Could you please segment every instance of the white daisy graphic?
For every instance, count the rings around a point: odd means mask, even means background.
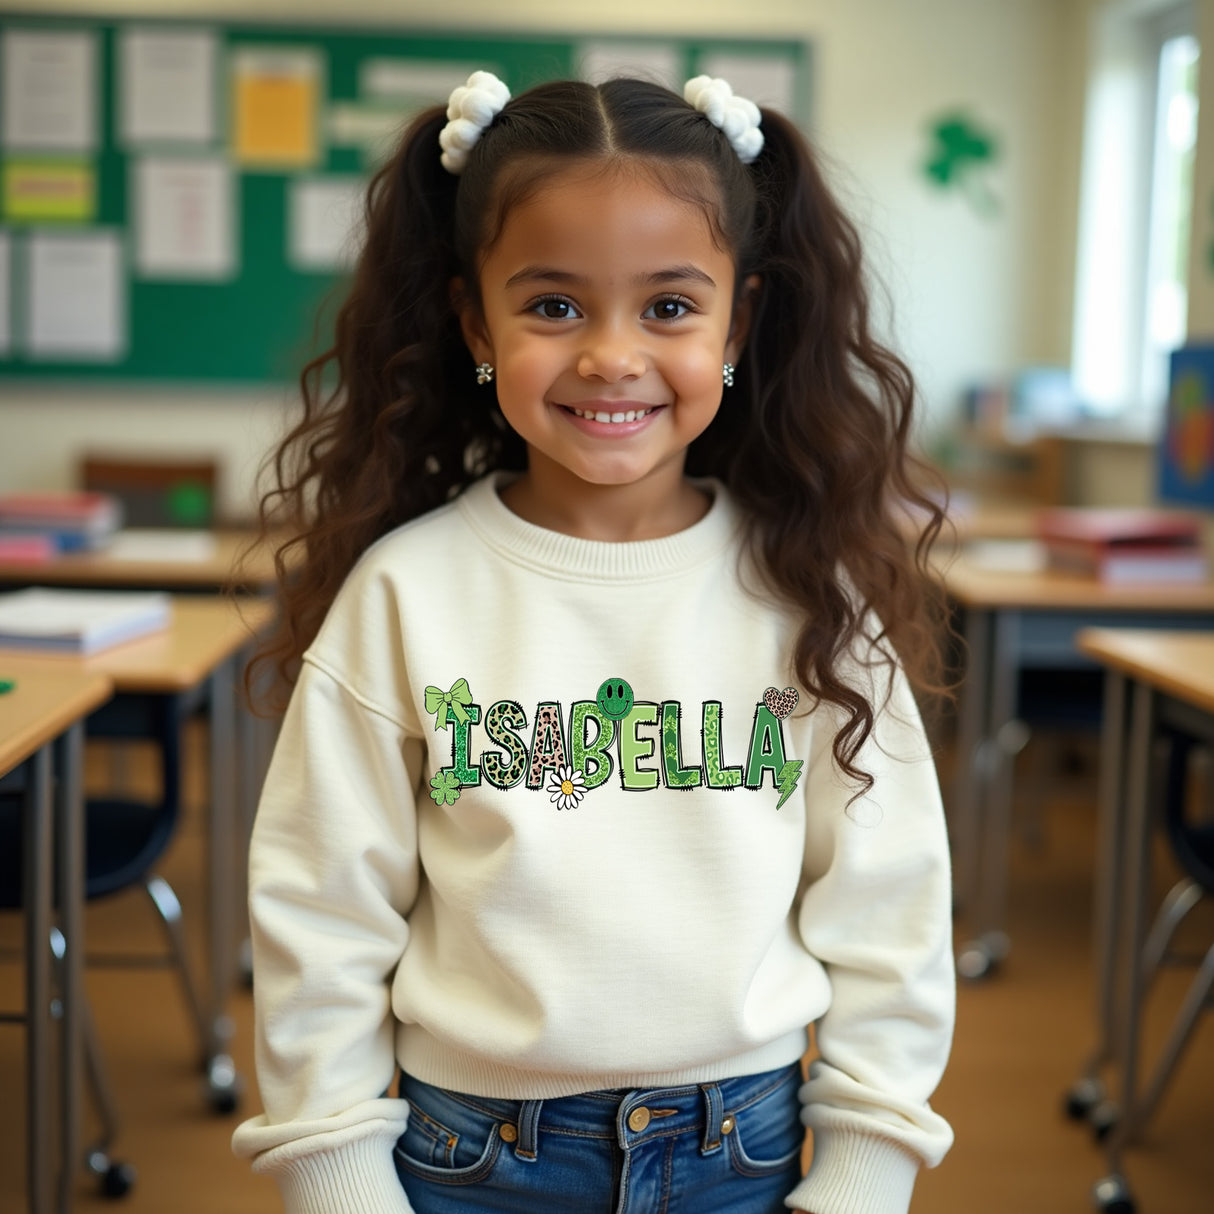
[[[570,766],[559,766],[556,773],[551,776],[546,790],[552,794],[550,799],[560,810],[571,809],[577,806],[586,793],[584,777],[580,771],[574,771]]]

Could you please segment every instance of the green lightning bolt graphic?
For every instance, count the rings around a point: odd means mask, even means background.
[[[784,763],[778,775],[778,789],[782,794],[776,808],[781,808],[795,790],[804,764],[804,760],[789,760]]]

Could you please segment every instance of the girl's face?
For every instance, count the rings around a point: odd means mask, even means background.
[[[565,493],[592,486],[646,485],[659,492],[668,479],[672,491],[680,485],[687,446],[708,426],[722,402],[722,363],[738,361],[746,308],[733,315],[735,272],[731,255],[717,246],[703,209],[668,193],[649,173],[582,165],[565,170],[510,211],[499,236],[483,260],[480,275],[481,311],[465,303],[460,314],[473,358],[495,366],[497,399],[505,418],[529,447],[529,476],[534,483],[545,475]]]

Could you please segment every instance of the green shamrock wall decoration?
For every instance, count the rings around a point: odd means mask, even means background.
[[[988,168],[998,159],[998,144],[993,136],[981,130],[972,119],[962,113],[951,113],[940,117],[930,124],[932,142],[922,167],[927,181],[942,190],[959,189],[978,213],[985,216],[992,216],[999,212],[999,201],[985,180],[983,170]]]

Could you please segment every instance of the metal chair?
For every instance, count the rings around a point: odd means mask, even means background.
[[[1175,934],[1193,909],[1214,893],[1214,819],[1194,811],[1188,780],[1192,755],[1199,741],[1180,731],[1170,731],[1161,819],[1173,854],[1183,874],[1171,888],[1159,908],[1144,945],[1137,979],[1145,999],[1156,976],[1165,965],[1195,965],[1195,971],[1154,1067],[1132,1107],[1123,1109],[1103,1096],[1102,1086],[1089,1080],[1072,1089],[1067,1109],[1073,1117],[1087,1116],[1099,1138],[1107,1140],[1108,1174],[1093,1187],[1094,1202],[1104,1214],[1134,1214],[1135,1205],[1120,1166],[1122,1151],[1139,1139],[1156,1111],[1190,1041],[1201,1013],[1212,1006],[1211,993],[1214,988],[1214,942],[1199,959],[1174,949]]]
[[[90,798],[86,805],[85,899],[91,902],[137,886],[145,890],[167,935],[168,952],[154,956],[106,955],[87,958],[89,964],[119,965],[171,965],[178,975],[188,1012],[196,1030],[206,1082],[206,1098],[214,1111],[225,1114],[236,1110],[241,1087],[230,1055],[212,1045],[213,1035],[188,964],[180,903],[170,884],[154,872],[175,834],[181,814],[182,724],[189,707],[177,698],[125,696],[102,707],[88,720],[89,737],[154,739],[161,761],[160,793],[157,801],[149,802],[130,796]],[[86,1165],[99,1178],[106,1196],[123,1196],[135,1179],[132,1168],[111,1158],[110,1147],[117,1133],[117,1113],[87,1006],[84,1010],[86,1056],[89,1085],[101,1123],[100,1137],[86,1152]],[[0,909],[19,909],[22,904],[21,845],[22,811],[19,797],[6,791],[0,795]],[[62,961],[64,940],[56,930],[47,946]]]

